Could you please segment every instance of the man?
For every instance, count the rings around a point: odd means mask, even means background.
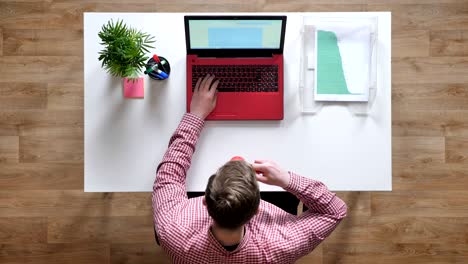
[[[191,103],[190,112],[185,115],[169,142],[169,147],[157,169],[157,174],[153,189],[153,205],[155,229],[162,247],[175,263],[292,263],[310,252],[333,231],[338,224],[346,215],[347,209],[345,203],[326,188],[324,184],[283,170],[271,161],[257,160],[252,165],[239,158],[229,161],[210,177],[204,197],[188,199],[185,187],[186,176],[197,141],[203,127],[206,116],[215,108],[218,82],[213,76],[208,75],[197,82]],[[271,204],[261,200],[257,180],[264,183],[279,186],[297,196],[309,209],[299,217],[290,214]]]

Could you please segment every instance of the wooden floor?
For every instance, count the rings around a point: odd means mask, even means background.
[[[316,1],[242,0],[207,1],[183,0],[162,1],[148,0],[19,0],[0,0],[0,263],[169,263],[163,252],[154,244],[149,193],[83,193],[83,12],[94,11],[122,12],[239,11],[392,11],[392,75],[393,191],[338,193],[349,205],[349,216],[326,241],[299,263],[468,263],[468,0],[374,0],[320,0]]]

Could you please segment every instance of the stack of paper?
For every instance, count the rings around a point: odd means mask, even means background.
[[[371,28],[370,23],[365,22],[359,23],[331,22],[316,25],[315,38],[315,64],[316,68],[315,73],[314,99],[320,101],[368,101],[369,96],[370,76],[371,50]]]

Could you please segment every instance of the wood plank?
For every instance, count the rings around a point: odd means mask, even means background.
[[[0,56],[3,56],[3,30],[0,26]]]
[[[447,137],[446,140],[446,157],[447,163],[468,163],[468,138],[464,137]]]
[[[364,2],[374,4],[382,4],[403,5],[412,5],[416,4],[420,5],[439,4],[460,4],[461,0],[427,0],[423,2],[412,0],[371,0],[373,1],[368,0],[364,0]]]
[[[3,32],[3,52],[4,56],[83,56],[83,30],[57,29],[5,29]]]
[[[399,163],[403,164],[408,163],[441,163],[445,162],[445,142],[444,137],[393,137],[392,140],[393,141],[392,146],[393,149],[392,158],[393,163]]]
[[[16,112],[10,112],[12,111],[4,112],[0,111],[0,136],[18,136],[20,128],[19,129],[18,122],[19,122],[17,116]]]
[[[451,84],[395,84],[392,88],[392,104],[398,108],[398,113],[407,112],[417,110],[422,110],[426,111],[435,110],[468,110],[468,83],[453,83]]]
[[[84,108],[84,88],[82,84],[62,83],[50,83],[47,87],[47,108],[53,110],[80,110]]]
[[[40,136],[21,136],[19,142],[20,148],[20,152],[19,156],[20,162],[47,162],[70,163],[83,163],[84,155],[84,142],[83,138],[70,137]]]
[[[82,110],[63,110],[58,111],[35,111],[34,114],[26,113],[24,116],[23,122],[20,127],[20,136],[31,137],[37,136],[47,138],[52,141],[56,140],[60,141],[62,137],[64,141],[70,139],[73,141],[83,141],[84,133],[84,118]],[[78,146],[78,153],[84,146]]]
[[[448,118],[449,114],[447,111],[438,111],[400,110],[398,102],[394,102],[392,108],[392,135],[397,137],[412,136],[444,136],[446,132],[447,123],[450,122]],[[455,115],[459,120],[464,118],[464,112],[460,111],[458,115]],[[463,126],[463,122],[455,122],[455,124]],[[391,99],[395,98],[398,98],[398,94]],[[468,134],[468,125],[466,130]],[[453,123],[450,124],[452,127]]]
[[[438,3],[434,1],[430,4],[419,4],[415,3],[407,4],[376,4],[372,3],[367,5],[367,11],[388,11],[392,12],[392,32],[411,30],[464,30],[468,29],[468,16],[465,15],[468,11],[468,6],[466,3],[454,0],[453,3]]]
[[[0,244],[0,263],[5,264],[16,264],[20,263],[25,264],[92,264],[102,264],[109,263],[110,259],[110,250],[108,244],[86,243],[77,244],[65,243],[61,244],[27,243],[22,244]]]
[[[0,217],[0,240],[3,244],[22,243],[42,243],[46,242],[47,238],[47,218],[20,218],[16,217],[12,218],[8,217]]]
[[[16,164],[0,164],[0,185],[2,190],[39,190],[60,190],[77,189],[82,190],[84,186],[83,178],[84,172],[83,164],[64,164],[42,163],[20,163]]]
[[[372,242],[373,240],[372,236],[369,233],[368,228],[369,216],[357,216],[354,214],[352,214],[343,219],[337,227],[325,241],[327,243],[334,243],[338,242],[343,243],[361,243]]]
[[[50,217],[48,227],[48,239],[49,243],[83,243],[87,242],[102,243],[151,243],[155,242],[152,216],[129,216],[127,217]]]
[[[115,1],[109,0],[81,0],[80,2],[83,4],[108,4],[115,3]],[[127,1],[121,1],[121,3],[123,3],[127,2],[127,4],[131,3],[140,4],[153,4],[156,2],[153,0],[136,0],[131,2]],[[53,1],[62,4],[67,4],[76,2],[73,0],[61,0],[57,1]],[[187,2],[187,0],[183,1],[177,0],[175,0],[175,3],[183,3]]]
[[[73,9],[71,5],[59,7],[53,3],[44,1],[26,2],[8,2],[2,1],[0,4],[0,22],[3,26],[3,28],[14,29],[67,29],[78,29],[82,28],[82,12],[92,11],[90,4],[81,6],[81,8]],[[77,3],[73,6],[77,7],[81,4]]]
[[[466,190],[466,186],[468,186],[468,164],[464,163],[460,164],[400,164],[393,164],[393,190],[400,191],[404,190],[409,191],[414,191],[418,190],[422,191],[427,190],[427,191],[431,190],[435,191],[440,190]]]
[[[42,1],[38,2],[31,3],[19,2],[10,2],[2,1],[0,4],[0,23],[3,28],[41,28],[45,26],[40,19],[51,15],[47,11],[48,4]],[[27,23],[29,19],[35,21]]]
[[[33,3],[29,2],[18,2],[14,1],[10,2],[0,1],[0,23],[4,28],[11,29],[59,29],[82,30],[83,26],[83,13],[86,12],[189,12],[213,12],[217,11],[222,12],[229,10],[232,12],[239,11],[258,11],[258,4],[254,1],[244,1],[240,2],[235,0],[207,3],[196,1],[183,0],[171,1],[137,0],[130,2],[118,2],[107,0],[92,0],[90,1],[42,1]]]
[[[468,136],[468,116],[464,110],[453,110],[455,111],[438,110],[424,111],[408,109],[400,109],[396,103],[392,108],[392,132],[393,136],[429,136],[427,137],[436,136],[459,136],[463,137]]]
[[[17,163],[19,160],[19,137],[15,136],[0,136],[0,163]]]
[[[370,207],[370,192],[336,192],[337,196],[343,200],[346,204],[348,208],[348,217],[355,216],[370,216],[371,212]]]
[[[18,119],[21,120],[19,134],[22,136],[30,137],[35,136],[43,137],[53,139],[62,137],[66,138],[73,137],[73,139],[79,139],[84,137],[84,118],[82,110],[64,110],[62,111],[43,111],[25,112],[19,113]]]
[[[0,135],[40,136],[45,137],[72,137],[83,138],[84,132],[84,118],[82,110],[56,110],[44,111],[35,110],[33,111],[8,111],[0,112]]]
[[[67,11],[72,10],[77,11],[73,13],[78,22],[79,20],[82,26],[82,12],[143,12],[195,12],[196,9],[203,13],[203,7],[206,13],[210,9],[210,5],[202,2],[197,2],[186,0],[162,1],[147,0],[123,1],[118,2],[110,0],[86,0],[78,2],[71,0],[63,0],[61,1],[54,1],[50,6],[50,12],[56,14],[63,10]],[[235,0],[231,0],[222,3],[212,2],[213,6],[220,6],[224,3],[228,6],[232,3],[236,4]],[[74,22],[72,26],[74,27],[81,28]],[[188,9],[192,7],[192,11]]]
[[[362,0],[352,0],[348,1],[344,0],[336,0],[332,2],[335,5],[346,5],[344,6],[351,5],[356,5],[363,4],[366,2]],[[283,7],[287,7],[282,0],[265,0],[265,5],[273,5],[277,4],[279,5],[283,5]],[[310,1],[304,0],[299,0],[294,2],[294,5],[289,4],[289,7],[296,6],[301,6],[305,5],[314,6],[312,5],[311,5]],[[313,2],[313,4],[322,5],[330,4],[330,1],[324,0],[317,0]],[[283,9],[284,12],[288,9]]]
[[[70,218],[84,216],[108,217],[121,216],[152,216],[151,193],[85,193],[81,190],[16,190],[10,191],[0,190],[0,215],[3,217],[70,217]]]
[[[117,244],[115,243],[111,244],[110,251],[111,258],[110,261],[111,264],[118,264],[122,263],[131,264],[170,264],[171,262],[167,255],[165,253],[160,246],[157,246],[155,242],[150,243],[127,243]]]
[[[173,1],[156,1],[155,6],[156,10],[164,10],[164,12],[226,12],[226,10],[231,10],[228,12],[254,12],[259,10],[258,0],[252,1],[248,1],[244,0],[240,1],[232,0],[219,1],[205,2],[201,1],[179,0]],[[104,8],[101,6],[97,8]]]
[[[284,4],[278,1],[270,3],[265,1],[244,1],[228,0],[220,2],[205,3],[186,0],[166,1],[140,0],[129,3],[121,2],[117,3],[107,0],[76,1],[63,1],[43,2],[39,5],[33,5],[33,3],[14,3],[4,2],[0,7],[11,11],[10,13],[6,13],[0,21],[7,29],[82,29],[82,12],[122,12],[123,9],[127,12],[227,12],[247,12],[270,11],[322,11],[364,11],[366,7],[361,0],[353,0],[361,3],[357,5],[346,4],[344,8],[343,4],[335,3],[331,5],[325,1],[321,4],[316,4],[312,5],[305,2],[284,6]],[[10,14],[15,12],[15,16]]]
[[[394,58],[392,62],[392,84],[399,84],[403,83],[418,84],[441,83],[468,83],[468,63],[468,57],[439,57],[417,58],[406,57],[404,58]]]
[[[394,263],[400,263],[423,264],[429,263],[434,264],[457,263],[466,263],[468,260],[468,251],[465,244],[460,244],[451,245],[443,244],[415,243],[400,243],[396,244],[388,243],[369,243],[363,244],[341,243],[327,243],[324,247],[324,256],[323,263],[355,263],[372,264],[377,263],[381,264]]]
[[[357,244],[374,243],[384,243],[388,242],[397,243],[418,243],[422,241],[426,243],[437,243],[442,242],[452,244],[463,243],[468,235],[468,218],[455,216],[449,217],[439,217],[441,214],[432,215],[427,217],[400,215],[399,210],[393,212],[372,217],[356,216],[352,215],[347,217],[340,223],[335,231],[325,240],[325,244],[332,243],[353,243]],[[397,203],[404,203],[400,201]]]
[[[410,192],[406,191],[394,191],[386,193],[373,193],[371,196],[371,210],[372,216],[385,216],[398,214],[401,217],[409,216],[418,217],[431,217],[435,216],[454,217],[468,217],[468,192],[464,191],[450,191],[441,190],[437,191],[414,191]]]
[[[368,230],[373,240],[379,243],[384,243],[388,242],[397,243],[434,243],[455,244],[464,244],[468,235],[468,218],[460,217],[403,217],[396,215],[391,216],[377,217],[372,217],[368,223]]]
[[[4,82],[38,82],[61,83],[65,83],[69,82],[76,83],[81,83],[83,80],[83,56],[34,56],[30,57],[14,56],[0,56],[0,79]]]
[[[49,3],[55,0],[3,0],[3,2],[14,2],[19,3],[17,2],[26,3],[33,3],[44,2]]]
[[[28,25],[28,27],[23,26],[22,28],[34,28],[34,20],[27,20],[26,13],[35,19],[42,18],[47,21],[39,21],[41,26],[57,26],[61,22],[68,22],[61,19],[59,10],[68,10],[70,14],[61,14],[70,16],[74,19],[75,12],[70,12],[76,10],[76,13],[89,12],[122,12],[122,10],[129,12],[202,12],[224,11],[229,10],[228,12],[245,11],[261,11],[257,8],[262,1],[245,1],[227,0],[219,2],[206,3],[187,0],[161,1],[147,0],[137,0],[130,2],[127,1],[117,2],[110,0],[84,0],[79,2],[67,0],[54,1],[48,0],[44,1],[40,1],[42,4],[41,8],[37,7],[35,12],[27,12],[32,6],[31,0],[22,0],[22,5],[18,6],[12,5],[16,1],[9,0],[3,1],[5,8],[9,7],[13,11],[20,17],[22,22]],[[13,18],[9,17],[9,19],[2,22],[9,26],[13,24]],[[47,16],[39,17],[40,11],[49,15]],[[74,25],[81,21],[73,20]]]
[[[443,31],[431,31],[430,36],[430,52],[431,56],[468,56],[468,30],[445,30]]]
[[[0,111],[9,110],[23,110],[45,109],[47,104],[47,87],[45,83],[33,83],[11,82],[10,83],[0,82]]]
[[[336,1],[332,3],[329,1],[314,1],[313,4],[309,1],[306,0],[296,1],[292,5],[291,2],[278,0],[266,0],[264,1],[260,1],[259,7],[261,11],[268,12],[329,12],[353,12],[365,11],[366,7],[361,0],[345,1],[340,1],[340,3],[336,3]]]
[[[408,30],[406,31],[396,31],[392,33],[392,57],[425,57],[429,56],[429,48],[430,44],[429,39],[429,30]]]
[[[319,246],[315,248],[312,252],[305,256],[300,259],[296,262],[294,263],[301,264],[309,264],[307,263],[321,264],[322,262],[322,254],[323,244],[320,244]]]

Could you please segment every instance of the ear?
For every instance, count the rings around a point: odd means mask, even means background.
[[[203,205],[206,207],[207,206],[206,203],[205,197],[203,197],[202,200]]]

